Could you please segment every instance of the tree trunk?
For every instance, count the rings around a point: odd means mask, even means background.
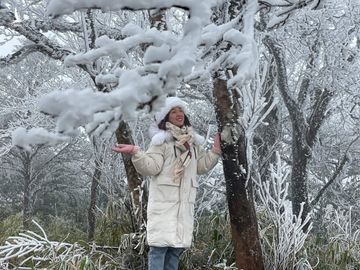
[[[90,204],[88,210],[88,241],[93,241],[95,236],[96,220],[96,206],[98,194],[98,188],[101,175],[101,167],[100,167],[102,162],[101,160],[95,159],[95,168],[92,180],[91,187],[90,200]]]
[[[24,180],[23,207],[23,228],[26,230],[30,228],[32,216],[31,197],[30,182],[30,177],[29,175],[25,175]]]
[[[127,154],[122,154],[124,164],[127,177],[128,185],[132,200],[133,214],[135,218],[138,222],[138,230],[142,224],[146,221],[146,209],[147,199],[146,195],[142,190],[141,184],[142,180],[141,176],[138,173],[133,165],[131,160],[131,156]],[[123,121],[121,121],[118,128],[116,131],[116,136],[118,144],[134,144],[128,124]],[[135,215],[136,212],[140,213],[140,217],[136,218]]]
[[[23,174],[24,180],[23,201],[23,228],[26,230],[30,228],[32,217],[32,204],[31,177],[30,171],[31,163],[30,153],[24,151],[20,156],[23,160],[23,170],[24,176]]]
[[[307,167],[310,157],[311,153],[309,153],[308,149],[303,147],[302,142],[300,135],[293,131],[292,146],[292,162],[293,160],[291,175],[291,183],[290,187],[291,191],[292,204],[293,214],[297,216],[301,213],[301,217],[304,222],[310,210],[309,205],[308,195],[307,172]],[[304,204],[302,213],[301,210],[301,205]]]
[[[214,86],[215,108],[219,129],[224,134],[230,135],[224,139],[222,135],[223,166],[226,184],[226,191],[230,218],[232,237],[235,253],[236,264],[238,269],[255,270],[264,269],[262,254],[259,238],[257,221],[253,197],[251,180],[247,181],[248,176],[246,171],[247,167],[246,144],[244,132],[237,122],[237,115],[234,109],[234,104],[231,99],[226,85],[226,81],[217,77],[214,81]]]

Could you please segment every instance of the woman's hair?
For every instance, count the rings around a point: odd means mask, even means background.
[[[163,121],[162,119],[158,125],[158,128],[162,130],[166,130],[166,122],[169,122],[169,118],[170,112],[164,117]],[[187,126],[191,126],[189,119],[185,113],[184,115],[184,125]]]

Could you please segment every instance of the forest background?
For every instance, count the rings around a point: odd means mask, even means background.
[[[19,45],[9,54],[0,59],[0,268],[9,269],[146,269],[146,190],[149,179],[140,177],[132,167],[128,156],[116,155],[109,150],[116,143],[135,143],[146,149],[149,143],[147,129],[152,120],[152,113],[160,108],[166,95],[177,95],[188,103],[190,120],[196,130],[206,138],[206,146],[212,145],[211,136],[221,131],[223,158],[213,171],[199,179],[194,245],[182,258],[181,269],[360,269],[360,216],[359,119],[360,115],[359,70],[359,26],[360,2],[324,0],[215,1],[81,1],[1,0],[0,5],[0,23],[1,45],[5,46],[15,40]]]

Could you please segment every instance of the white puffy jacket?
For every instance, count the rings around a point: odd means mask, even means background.
[[[211,151],[205,151],[203,147],[196,143],[191,147],[192,157],[191,163],[185,169],[184,176],[180,183],[174,183],[173,178],[175,165],[177,158],[180,154],[179,149],[176,149],[174,141],[169,137],[158,144],[153,145],[145,152],[140,151],[132,156],[132,161],[137,171],[144,176],[153,176],[149,186],[149,194],[147,212],[147,241],[150,246],[162,247],[166,246],[187,248],[191,246],[192,241],[194,217],[194,206],[196,195],[196,190],[198,186],[197,175],[206,173],[216,165],[219,155]]]

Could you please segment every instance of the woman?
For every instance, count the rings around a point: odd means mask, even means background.
[[[194,205],[198,183],[195,175],[206,173],[214,167],[221,153],[220,146],[220,139],[218,135],[214,138],[214,144],[211,151],[205,151],[201,145],[201,137],[193,131],[188,118],[185,113],[185,103],[177,97],[170,97],[166,99],[164,108],[155,115],[155,124],[150,128],[151,146],[146,152],[141,151],[138,146],[120,144],[112,148],[115,152],[131,154],[133,163],[137,171],[144,176],[153,176],[149,186],[149,194],[147,212],[147,242],[150,247],[149,254],[149,270],[178,270],[179,259],[184,250],[191,246],[194,220]]]

